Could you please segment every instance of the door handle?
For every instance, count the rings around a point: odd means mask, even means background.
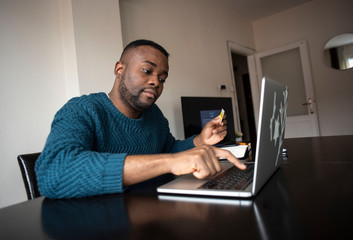
[[[311,97],[310,99],[309,97],[308,102],[301,104],[304,106],[308,106],[309,104],[310,113],[313,114],[314,113],[313,108],[313,102]]]

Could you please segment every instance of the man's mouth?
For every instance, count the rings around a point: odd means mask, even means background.
[[[149,89],[145,89],[141,92],[149,98],[151,98],[156,99],[157,97],[157,92],[153,89],[147,88]]]

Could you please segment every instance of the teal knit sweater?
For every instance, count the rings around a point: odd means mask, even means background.
[[[122,179],[124,162],[126,155],[169,153],[183,151],[194,147],[192,137],[182,141],[175,140],[170,132],[168,122],[155,103],[149,110],[143,111],[139,119],[131,119],[123,115],[113,104],[105,93],[96,93],[71,99],[56,114],[51,127],[51,131],[48,137],[44,148],[35,166],[39,190],[41,195],[51,198],[70,198],[123,192]]]

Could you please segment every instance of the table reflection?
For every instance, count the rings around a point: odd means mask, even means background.
[[[83,199],[57,200],[45,199],[42,205],[42,223],[45,233],[56,239],[108,239],[112,238],[127,239],[194,239],[202,236],[207,239],[228,238],[233,237],[239,239],[302,239],[302,229],[294,213],[286,188],[284,176],[280,168],[255,199],[213,198],[133,193],[103,196]]]
[[[56,239],[109,239],[113,237],[124,239],[128,234],[130,227],[130,223],[125,209],[123,195],[113,195],[111,196],[103,196],[91,198],[77,199],[68,199],[62,200],[44,199],[42,206],[42,225],[46,234]]]

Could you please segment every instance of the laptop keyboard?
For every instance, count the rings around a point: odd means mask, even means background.
[[[221,174],[206,182],[206,183],[199,187],[199,189],[212,189],[233,190],[240,190],[244,189],[251,183],[253,179],[254,169],[254,164],[248,164],[246,170],[241,170],[234,166],[230,168]]]

